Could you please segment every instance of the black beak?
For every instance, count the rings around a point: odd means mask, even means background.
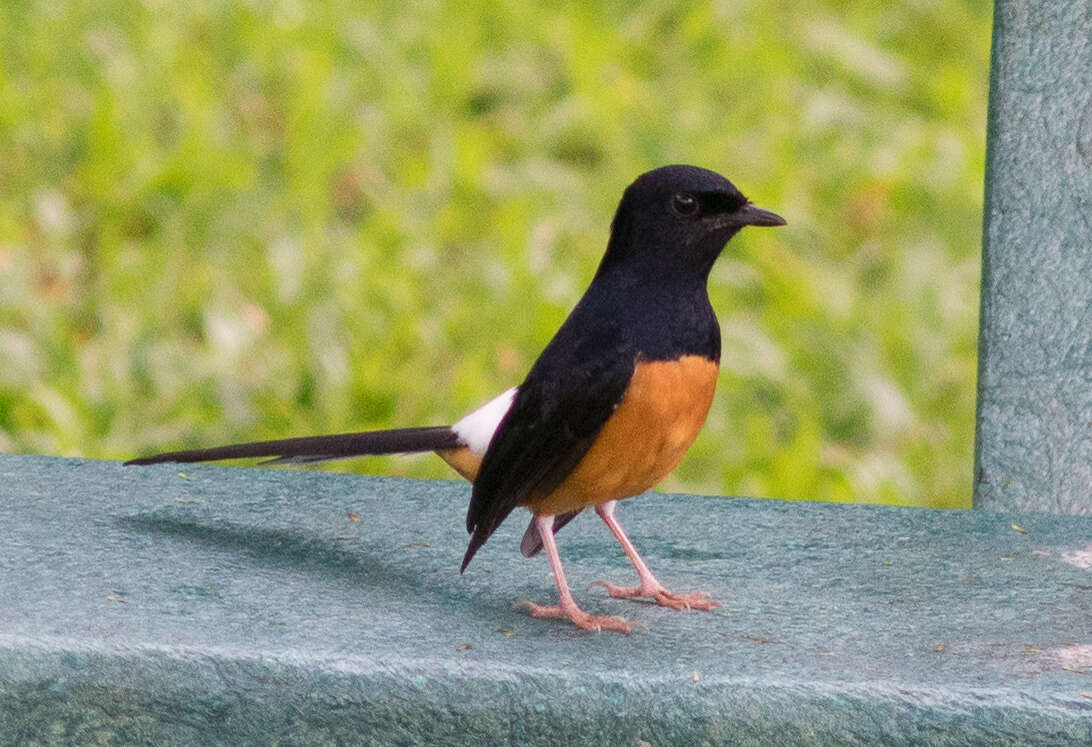
[[[785,219],[775,213],[759,207],[751,203],[748,203],[728,217],[733,225],[746,226],[772,227],[786,225]]]

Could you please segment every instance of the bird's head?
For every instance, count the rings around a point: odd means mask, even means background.
[[[694,274],[704,280],[728,240],[745,226],[779,226],[787,223],[783,218],[748,201],[731,182],[715,172],[689,165],[673,165],[655,169],[640,176],[625,190],[612,224],[610,241],[599,272],[612,268],[630,268],[646,277],[655,272]]]

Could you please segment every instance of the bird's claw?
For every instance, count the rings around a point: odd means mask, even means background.
[[[605,581],[594,581],[589,586],[600,586],[606,589],[610,597],[623,599],[646,598],[653,600],[656,604],[676,610],[695,610],[708,612],[723,605],[710,598],[707,592],[699,592],[687,594],[675,594],[662,587],[657,588],[644,586],[630,587],[617,586]]]
[[[539,605],[528,600],[520,600],[515,603],[516,607],[526,608],[533,617],[540,618],[567,619],[580,628],[598,632],[606,630],[628,634],[634,626],[633,622],[624,618],[616,616],[597,616],[588,614],[574,604],[570,607]]]

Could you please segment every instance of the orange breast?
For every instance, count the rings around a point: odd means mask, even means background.
[[[704,424],[714,393],[718,370],[717,363],[700,356],[685,356],[673,361],[639,361],[623,399],[588,452],[568,478],[550,494],[532,499],[529,507],[537,514],[554,515],[584,507],[639,494],[658,483],[677,466]]]

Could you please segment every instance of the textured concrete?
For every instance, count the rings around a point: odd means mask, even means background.
[[[514,599],[552,600],[555,592],[543,557],[525,561],[517,553],[522,519],[508,522],[460,577],[467,485],[271,470],[167,466],[128,469],[110,462],[0,456],[0,742],[299,744],[321,743],[432,744],[827,744],[1090,744],[1092,728],[1092,517],[965,512],[652,495],[623,504],[619,516],[664,582],[677,590],[708,589],[726,606],[713,614],[683,613],[603,597],[601,589],[584,590],[592,579],[628,580],[633,574],[609,534],[593,517],[580,517],[559,536],[577,599],[590,611],[630,615],[643,626],[630,636],[587,633],[513,609]]]
[[[1092,515],[1092,313],[1092,0],[999,0],[996,4],[988,141],[985,238],[980,355],[976,506],[994,510],[1039,510]]]

